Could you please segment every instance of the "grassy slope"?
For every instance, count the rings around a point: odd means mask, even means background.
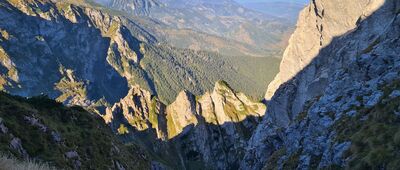
[[[119,142],[111,131],[98,116],[89,113],[78,107],[69,108],[44,97],[39,97],[27,99],[11,96],[4,93],[0,93],[0,116],[3,120],[4,124],[9,130],[8,134],[4,134],[0,133],[0,152],[22,158],[20,154],[14,150],[10,149],[9,145],[12,138],[10,134],[21,139],[22,146],[32,158],[47,162],[52,166],[65,169],[73,168],[73,161],[65,158],[64,153],[71,151],[76,151],[79,155],[79,159],[82,164],[82,169],[105,169],[114,168],[115,160],[129,169],[144,169],[149,168],[149,164],[145,157],[139,149],[134,146],[125,146]],[[35,117],[41,123],[49,128],[45,133],[36,126],[32,126],[25,120],[24,116]],[[55,142],[52,137],[51,132],[58,132],[61,136],[61,142]]]
[[[28,170],[26,169],[33,170],[55,170],[55,168],[51,167],[46,164],[30,161],[21,161],[17,160],[14,158],[4,156],[0,156],[0,169],[5,170]]]
[[[366,109],[362,106],[356,109],[358,113],[356,117],[345,117],[334,127],[337,128],[338,134],[337,140],[342,141],[351,141],[352,143],[351,147],[344,156],[349,159],[348,165],[350,169],[398,169],[400,166],[400,152],[399,154],[400,146],[400,116],[396,115],[395,113],[400,111],[400,97],[392,98],[389,97],[393,90],[400,89],[400,81],[395,81],[394,83],[387,85],[381,89],[384,93],[384,95],[379,103],[375,106],[369,109]]]

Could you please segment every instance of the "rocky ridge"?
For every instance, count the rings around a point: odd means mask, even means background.
[[[119,9],[122,11],[129,11],[129,13],[132,13],[138,15],[149,15],[151,8],[159,7],[162,6],[162,3],[157,0],[99,0],[96,2],[98,2],[106,6],[108,6],[112,8]]]
[[[187,168],[194,167],[193,162],[205,167],[215,167],[219,168],[238,167],[238,155],[243,154],[243,148],[248,138],[254,129],[260,117],[264,115],[266,109],[264,104],[253,102],[243,94],[234,92],[225,82],[220,81],[216,83],[215,87],[213,91],[202,96],[197,97],[187,91],[182,91],[174,102],[167,106],[162,103],[154,96],[138,87],[132,88],[127,96],[112,107],[107,109],[106,114],[104,118],[116,132],[122,127],[129,127],[131,133],[119,135],[124,136],[137,136],[140,134],[145,133],[152,136],[149,143],[159,143],[152,145],[150,150],[157,148],[156,154],[163,155],[166,150],[177,149],[171,157],[181,158],[181,162],[176,165],[166,164],[169,166]],[[141,140],[144,138],[136,137],[131,137],[135,140]]]
[[[395,0],[354,1],[326,0],[313,0],[300,16],[298,28],[292,37],[281,65],[281,71],[268,89],[266,96],[268,103],[267,114],[263,104],[252,101],[242,93],[235,92],[225,82],[218,82],[212,91],[198,97],[187,91],[182,91],[170,105],[165,104],[156,96],[155,89],[144,70],[148,59],[157,56],[160,62],[173,61],[175,70],[180,70],[182,65],[198,61],[179,62],[178,57],[170,57],[180,52],[160,51],[155,49],[173,49],[168,47],[148,45],[154,38],[136,24],[122,17],[112,16],[92,8],[78,6],[67,3],[54,3],[48,0],[12,0],[0,3],[0,18],[8,22],[0,22],[0,52],[1,70],[0,87],[12,93],[27,96],[40,94],[45,89],[56,89],[45,93],[65,103],[87,106],[100,104],[106,112],[100,115],[112,129],[124,142],[132,142],[146,149],[152,159],[152,168],[171,167],[177,169],[290,169],[341,168],[345,167],[362,169],[371,168],[381,169],[399,167],[398,159],[400,146],[399,121],[400,74],[399,47],[399,26],[400,3]],[[56,144],[62,137],[37,118],[34,114],[19,118],[45,135],[50,135]],[[7,138],[6,142],[12,150],[22,157],[27,157],[31,151],[24,146],[23,134],[16,138]],[[83,163],[79,151],[69,150],[63,153],[72,168]],[[195,75],[187,69],[182,69],[184,73],[178,77],[189,77],[187,82],[196,83]],[[10,126],[0,121],[1,134],[9,135]],[[171,85],[182,79],[162,84],[168,90],[172,89]],[[137,78],[143,78],[144,84],[137,83]],[[160,55],[146,55],[150,50]],[[203,59],[211,61],[211,57],[199,56]],[[114,167],[120,167],[118,163],[113,162]],[[78,56],[82,61],[71,56]]]
[[[264,86],[262,82],[271,78],[251,79],[254,72],[247,69],[247,65],[253,65],[250,61],[241,57],[232,57],[220,56],[216,53],[198,52],[192,50],[173,48],[167,44],[159,43],[155,38],[138,20],[117,15],[100,7],[89,4],[85,1],[19,0],[11,0],[7,1],[1,1],[0,18],[5,21],[0,23],[0,78],[0,88],[12,94],[24,96],[35,96],[43,93],[66,104],[72,105],[76,104],[87,107],[96,106],[100,103],[108,103],[113,104],[125,96],[131,87],[137,85],[157,96],[165,103],[171,103],[179,92],[185,89],[197,95],[202,94],[206,91],[212,89],[215,82],[223,78],[236,88],[238,87],[247,94],[252,90],[252,96],[260,96],[253,84],[260,87]],[[248,86],[246,82],[238,81],[238,77],[245,79],[253,85]],[[202,70],[219,70],[216,75],[213,71],[207,72]],[[267,61],[270,59],[266,58],[257,60]],[[276,63],[277,58],[270,61]]]
[[[188,91],[181,92],[174,103],[167,106],[159,98],[158,91],[164,92],[157,87],[163,86],[170,92],[183,87],[174,85],[183,82],[188,84],[198,92],[207,89],[203,85],[199,86],[199,76],[206,76],[205,82],[215,82],[217,76],[235,80],[231,77],[220,74],[224,69],[231,74],[242,74],[242,69],[234,67],[221,57],[212,57],[209,53],[180,50],[164,45],[155,46],[156,39],[133,21],[119,16],[112,16],[81,2],[77,4],[66,1],[34,0],[10,0],[0,2],[0,18],[7,22],[0,22],[1,82],[3,90],[9,93],[24,96],[34,96],[45,94],[67,105],[80,105],[102,116],[120,138],[126,142],[134,142],[147,150],[155,161],[152,165],[187,168],[200,166],[209,167],[238,167],[239,158],[235,155],[243,155],[245,143],[266,109],[262,103],[253,102],[243,94],[235,92],[225,82],[218,82],[212,91],[201,97],[197,97]],[[83,162],[82,153],[66,151],[65,156],[72,159],[73,167],[89,166],[91,162]],[[15,138],[12,147],[24,156],[24,143]],[[208,76],[202,70],[214,70],[208,63],[219,64],[217,75]],[[41,128],[44,123],[38,124],[34,122],[35,127]],[[155,70],[161,72],[167,70],[161,75],[151,71]],[[177,71],[178,75],[168,74]],[[243,83],[252,83],[251,79]],[[155,88],[153,81],[158,83]],[[158,70],[163,65],[164,70]]]
[[[395,132],[389,132],[385,130],[398,126],[399,118],[395,116],[398,111],[399,104],[397,97],[391,98],[397,89],[397,85],[400,70],[399,63],[399,15],[400,3],[394,0],[350,1],[313,0],[308,7],[303,10],[298,21],[298,27],[290,39],[290,43],[285,52],[280,71],[274,82],[270,84],[266,96],[269,101],[266,115],[249,141],[245,157],[241,164],[242,169],[271,169],[276,168],[281,169],[294,168],[303,169],[345,167],[355,168],[392,167],[398,166],[388,155],[396,154],[392,149],[385,147],[394,140]],[[366,126],[375,126],[381,123],[388,125],[377,131],[388,136],[385,140],[378,141],[374,144],[368,143],[369,137]],[[378,114],[390,117],[385,120],[373,115],[377,108],[381,108]],[[377,159],[364,155],[380,153]],[[376,146],[382,150],[376,151]]]
[[[160,40],[164,40],[175,47],[196,50],[204,50],[216,52],[226,55],[234,55],[264,57],[280,57],[282,50],[286,44],[286,37],[292,32],[292,25],[284,19],[280,19],[250,10],[244,7],[232,0],[222,0],[218,1],[200,0],[189,1],[183,0],[109,0],[105,2],[101,0],[95,0],[106,7],[132,17],[138,16],[141,18],[150,18],[151,22],[146,22],[142,25],[150,25],[149,27]]]
[[[19,0],[2,2],[1,15],[3,21],[1,25],[2,31],[8,34],[8,36],[2,36],[1,49],[1,57],[10,64],[3,64],[9,73],[2,78],[11,82],[3,85],[4,89],[11,93],[26,96],[32,96],[45,93],[54,98],[58,98],[62,102],[87,106],[99,99],[104,98],[109,102],[114,102],[127,93],[128,81],[132,81],[132,72],[128,71],[129,63],[135,63],[139,62],[141,55],[137,46],[142,42],[152,41],[152,37],[136,27],[137,36],[128,32],[128,28],[123,25],[124,19],[104,14],[97,10],[90,8],[76,6],[67,2],[54,3],[46,0],[36,1],[27,1]],[[115,84],[120,87],[115,88]],[[76,98],[79,93],[79,99]],[[51,90],[55,88],[56,83],[56,90]]]

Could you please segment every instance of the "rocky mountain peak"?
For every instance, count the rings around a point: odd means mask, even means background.
[[[377,0],[371,1],[367,0],[351,1],[344,3],[340,0],[336,1],[326,0],[313,0],[300,14],[296,29],[289,40],[289,44],[284,53],[280,67],[280,71],[273,81],[269,84],[265,99],[269,101],[280,85],[291,79],[305,67],[309,65],[312,60],[319,54],[320,50],[324,48],[331,43],[332,39],[351,31],[357,27],[360,22],[383,5],[384,0]]]
[[[170,139],[183,132],[184,128],[190,126],[190,125],[194,125],[194,126],[198,124],[198,121],[196,109],[196,105],[195,96],[189,92],[185,90],[180,93],[179,94],[176,99],[172,104],[168,106],[166,111],[167,113],[167,118],[168,134]]]
[[[267,113],[250,139],[246,154],[241,164],[242,169],[280,168],[285,169],[322,169],[332,167],[363,168],[398,166],[391,163],[373,163],[365,156],[377,152],[374,147],[383,147],[387,155],[397,155],[394,150],[385,147],[390,143],[395,133],[386,133],[388,129],[399,125],[389,123],[393,120],[399,121],[398,117],[394,118],[400,105],[396,98],[390,98],[390,94],[394,94],[399,80],[400,66],[400,61],[397,54],[400,49],[398,45],[400,31],[398,25],[400,21],[399,14],[400,2],[396,0],[368,0],[352,1],[330,0],[314,0],[301,12],[296,30],[290,40],[282,61],[280,71],[275,80],[269,85],[266,97],[269,101]],[[376,140],[364,129],[370,126],[375,126],[378,121],[389,126],[378,131],[389,136],[390,140],[380,141],[373,145],[368,145],[368,140]],[[395,162],[390,156],[383,156],[386,162]],[[377,108],[381,108],[378,117],[374,117]],[[368,146],[362,150],[355,149],[363,146]],[[384,120],[381,117],[387,116],[392,118]]]
[[[230,159],[230,162],[237,158],[232,154],[242,150],[245,142],[258,123],[259,117],[265,114],[266,108],[264,104],[251,101],[248,97],[241,93],[237,93],[225,82],[220,81],[215,84],[214,90],[201,96],[195,96],[190,92],[185,90],[179,93],[174,102],[167,106],[158,100],[156,96],[151,96],[149,92],[140,88],[139,86],[133,86],[126,97],[112,107],[107,108],[106,114],[103,117],[116,133],[120,127],[128,127],[129,133],[120,135],[138,140],[142,140],[137,136],[150,136],[145,140],[149,140],[156,146],[151,146],[150,149],[159,148],[163,148],[155,153],[162,154],[170,149],[165,143],[184,145],[189,147],[182,148],[177,145],[178,149],[178,154],[185,154],[194,153],[198,154],[198,161],[211,162],[219,160],[219,167],[226,167],[225,159]],[[222,146],[227,147],[234,147],[229,150],[230,154],[221,152],[221,148],[217,149],[211,149],[210,147]],[[186,166],[187,161],[194,158],[185,158],[180,166]],[[194,150],[187,150],[191,148],[197,148]]]
[[[224,94],[225,93],[233,93],[233,91],[225,81],[217,81],[214,86],[214,93]]]
[[[247,60],[228,59],[223,56],[215,57],[209,53],[175,48],[157,41],[152,34],[168,34],[165,29],[177,31],[183,29],[209,33],[242,43],[266,45],[263,41],[282,34],[275,31],[285,29],[266,20],[259,14],[241,7],[232,0],[221,1],[195,0],[159,0],[169,5],[158,9],[159,1],[153,0],[98,0],[107,6],[99,6],[84,0],[7,0],[0,3],[0,89],[26,97],[46,94],[60,102],[70,105],[77,104],[96,111],[111,128],[113,133],[124,141],[138,144],[150,154],[155,169],[163,165],[177,169],[317,169],[344,167],[359,169],[395,169],[399,167],[400,133],[400,78],[399,42],[400,32],[400,2],[396,0],[313,0],[302,12],[295,31],[284,54],[279,73],[269,86],[265,97],[268,102],[268,107],[231,88],[225,81],[217,81],[213,87],[209,83],[222,78],[234,83],[240,77],[246,88],[251,88],[252,62],[247,72],[230,64]],[[8,137],[5,144],[25,158],[37,149],[25,146],[31,135],[14,128],[26,123],[33,127],[26,132],[35,133],[40,132],[43,136],[34,140],[35,146],[41,143],[41,139],[53,139],[51,143],[63,147],[61,154],[77,168],[103,164],[89,163],[93,146],[83,149],[63,142],[64,137],[76,136],[76,131],[83,137],[90,136],[88,130],[95,129],[97,134],[111,135],[97,131],[93,123],[92,116],[75,107],[68,109],[58,103],[40,99],[23,99],[0,95],[7,113],[18,103],[30,107],[20,109],[18,114],[2,114],[0,120],[0,134]],[[121,162],[109,158],[108,167],[136,167],[125,161],[130,157],[121,157]],[[111,15],[110,6],[127,14],[147,15],[126,17]],[[111,146],[115,139],[111,139],[106,146],[113,151],[106,157],[111,158],[122,150]],[[55,126],[46,120],[63,121],[66,126]],[[186,41],[186,35],[198,35],[190,31],[182,35]],[[69,120],[77,126],[71,131]],[[213,75],[215,69],[225,74]],[[162,103],[167,95],[169,104]],[[16,119],[22,122],[10,126]],[[263,32],[265,27],[274,31]],[[193,36],[196,43],[200,40]]]

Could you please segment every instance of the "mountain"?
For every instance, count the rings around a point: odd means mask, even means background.
[[[150,12],[151,8],[153,8],[158,7],[162,5],[158,0],[97,0],[93,2],[97,2],[100,4],[111,7],[112,8],[118,9],[122,11],[129,11],[129,13],[132,13],[138,15],[148,15]]]
[[[2,1],[0,10],[2,22],[0,23],[1,35],[0,49],[1,69],[1,88],[13,94],[24,96],[34,96],[42,93],[67,104],[76,104],[87,107],[103,103],[114,104],[126,95],[131,86],[138,85],[156,95],[165,103],[171,103],[180,91],[188,90],[198,95],[212,89],[215,82],[224,79],[237,89],[251,95],[255,98],[261,98],[262,90],[277,71],[278,59],[271,58],[237,57],[220,56],[214,53],[175,48],[160,42],[135,20],[112,15],[88,3],[71,1],[53,2],[48,0],[44,1],[32,1],[20,0],[18,1]],[[264,62],[271,62],[271,67],[264,67]]]
[[[29,99],[13,96],[0,92],[0,152],[16,158],[30,160],[37,162],[44,162],[49,166],[53,168],[64,169],[150,169],[150,163],[146,154],[134,145],[126,145],[119,141],[113,133],[100,117],[86,111],[80,107],[66,107],[61,104],[42,96],[30,98]],[[2,157],[0,167],[2,168],[8,164]],[[40,166],[30,165],[29,169],[33,168],[42,169],[47,166]],[[15,164],[11,169],[18,168]]]
[[[305,3],[293,1],[292,1],[266,0],[268,1],[254,1],[256,2],[250,1],[246,1],[239,3],[241,4],[245,7],[268,15],[271,16],[288,20],[291,22],[297,22],[298,16],[300,11],[305,7]]]
[[[305,9],[301,12],[296,30],[290,40],[282,61],[279,73],[269,87],[265,98],[269,101],[266,115],[249,141],[246,153],[241,165],[242,169],[272,169],[276,168],[291,169],[339,168],[358,169],[396,169],[399,165],[398,155],[399,143],[398,137],[399,133],[399,81],[400,61],[398,55],[400,49],[398,43],[400,34],[399,25],[400,2],[395,0],[383,0],[371,1],[365,0],[351,1],[315,0]]]
[[[201,96],[195,96],[187,91],[182,91],[171,105],[165,105],[154,96],[137,86],[131,89],[127,96],[113,106],[108,108],[105,115],[103,117],[115,132],[119,132],[120,136],[126,141],[132,141],[153,153],[155,159],[153,167],[160,163],[164,166],[175,169],[194,169],[198,168],[213,169],[235,169],[239,167],[240,155],[243,155],[244,147],[248,139],[257,125],[259,120],[264,114],[266,109],[264,104],[252,101],[242,93],[235,92],[226,82],[220,81],[215,84],[214,90]],[[122,131],[125,127],[127,131]]]
[[[134,146],[139,146],[149,155],[148,160],[153,168],[166,167],[172,168],[219,167],[238,167],[240,158],[235,155],[243,155],[245,145],[265,111],[265,105],[255,101],[241,93],[234,91],[238,85],[242,88],[263,95],[256,90],[264,91],[266,83],[259,83],[261,87],[255,87],[255,80],[261,80],[274,75],[274,68],[279,60],[274,58],[232,57],[219,55],[215,53],[176,48],[161,42],[135,19],[113,14],[102,7],[83,1],[15,0],[0,2],[1,28],[0,44],[1,74],[1,87],[5,92],[26,97],[45,94],[61,103],[72,106],[79,105],[91,112],[93,117],[102,117],[115,135],[129,147],[120,149],[133,154]],[[22,146],[32,158],[41,153],[48,157],[40,159],[47,162],[64,161],[55,166],[76,168],[80,165],[84,169],[93,165],[116,169],[124,163],[123,167],[135,167],[115,158],[119,163],[109,162],[115,159],[107,153],[100,153],[109,158],[100,163],[83,160],[88,159],[97,161],[103,157],[79,150],[71,150],[52,153],[42,145],[25,147],[32,135],[36,136],[37,131],[23,131],[19,128],[13,134],[22,133],[18,138],[22,140]],[[81,132],[84,138],[87,133],[102,138],[97,141],[90,141],[94,147],[98,143],[109,139],[96,131],[110,132],[100,127],[96,129],[94,120],[84,117],[76,117],[78,126],[72,131]],[[67,131],[68,125],[63,124],[63,119],[48,120],[40,114],[51,114],[55,112],[60,116],[70,116],[68,111],[63,112],[51,107],[48,112],[40,109],[34,112],[33,118],[38,117],[40,124],[58,131]],[[74,160],[68,164],[65,159],[53,160],[66,153]],[[39,108],[42,103],[54,103],[52,100],[32,103],[29,107]],[[138,162],[139,166],[146,167],[148,162]],[[275,61],[270,67],[265,67],[265,63]],[[12,116],[8,110],[2,117]],[[95,131],[83,131],[89,126]],[[92,126],[86,125],[87,121],[93,122]],[[1,152],[7,152],[7,144]],[[42,143],[52,142],[43,139]],[[92,146],[85,142],[85,147]],[[25,104],[17,103],[18,107]],[[7,138],[6,144],[11,141]],[[217,81],[221,79],[228,81]]]
[[[29,96],[45,93],[64,104],[83,106],[88,112],[79,107],[69,108],[51,100],[40,97],[29,98],[15,97],[0,93],[0,136],[0,151],[8,153],[21,159],[33,157],[60,167],[90,169],[321,169],[397,169],[400,165],[399,157],[400,143],[400,91],[399,28],[400,2],[396,0],[346,0],[314,0],[300,13],[296,28],[283,55],[278,74],[268,86],[255,90],[260,79],[271,76],[272,58],[249,58],[245,56],[230,57],[210,52],[176,48],[158,36],[167,28],[181,33],[182,28],[176,27],[176,18],[172,19],[170,25],[153,18],[161,10],[160,17],[179,15],[189,12],[206,10],[219,21],[225,21],[223,15],[230,19],[235,18],[257,19],[258,13],[240,11],[233,1],[158,1],[161,5],[147,6],[146,13],[127,13],[96,4],[91,1],[10,0],[0,2],[0,29],[0,87],[8,93]],[[265,91],[265,104],[255,101],[250,97],[236,90]],[[195,33],[196,27],[191,22],[187,34]],[[225,27],[212,27],[208,32]],[[107,152],[98,148],[106,148]]]
[[[153,30],[153,32],[158,38],[168,42],[175,47],[192,49],[197,50],[201,49],[220,53],[224,55],[245,55],[261,57],[277,57],[281,55],[282,50],[286,44],[287,37],[292,31],[293,25],[282,19],[280,19],[250,10],[244,7],[232,0],[217,1],[203,0],[194,0],[190,1],[182,0],[139,1],[135,0],[111,0],[106,3],[101,3],[106,7],[123,13],[127,16],[133,17],[138,16],[143,20],[142,25],[149,25],[148,29]],[[129,7],[139,3],[154,4],[155,5],[139,6],[137,4],[135,9],[129,9]],[[147,11],[144,15],[137,11]]]

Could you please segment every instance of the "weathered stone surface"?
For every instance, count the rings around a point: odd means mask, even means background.
[[[75,158],[79,158],[79,156],[77,152],[75,151],[70,151],[65,153],[66,158],[70,159]]]
[[[51,132],[52,140],[57,143],[58,143],[62,142],[62,138],[61,134],[54,131]]]
[[[128,82],[133,78],[132,67],[129,63],[138,63],[142,56],[140,52],[140,43],[146,42],[153,37],[143,31],[125,18],[110,15],[102,11],[84,5],[80,6],[72,4],[81,2],[67,1],[35,0],[29,1],[25,0],[1,1],[0,17],[3,22],[0,23],[1,32],[7,32],[7,40],[2,36],[0,44],[0,66],[8,71],[2,73],[1,79],[2,88],[13,94],[24,96],[36,96],[42,94],[46,94],[66,104],[72,105],[91,106],[101,99],[114,104],[128,92]]]
[[[185,127],[192,125],[194,126],[198,124],[198,121],[196,109],[196,105],[195,96],[187,91],[182,91],[184,92],[179,93],[177,97],[175,102],[168,106],[166,111],[167,117],[168,138],[172,138],[182,133]]]
[[[24,159],[28,159],[29,157],[29,156],[26,150],[23,148],[21,140],[18,138],[16,137],[12,139],[10,143],[10,145],[11,149],[12,149],[18,152]]]
[[[194,161],[201,162],[204,167],[220,169],[238,167],[240,157],[236,156],[242,154],[247,140],[258,123],[258,118],[264,115],[266,108],[264,104],[251,101],[248,97],[241,93],[236,93],[224,82],[217,82],[213,91],[197,97],[187,91],[182,91],[173,103],[167,106],[162,103],[155,97],[151,97],[150,93],[137,86],[133,87],[126,97],[112,107],[107,109],[104,119],[111,125],[112,129],[116,130],[121,124],[129,124],[134,130],[129,134],[124,136],[135,136],[145,133],[149,134],[153,136],[151,150],[159,150],[160,154],[166,151],[178,152],[172,156],[181,159],[179,166],[191,168],[189,162]],[[139,138],[135,138],[132,140],[144,140]],[[154,164],[155,168],[161,168],[156,164]],[[156,141],[159,139],[165,142]],[[162,143],[170,143],[167,145]]]
[[[289,41],[289,44],[284,53],[281,65],[280,66],[280,71],[273,82],[270,83],[265,98],[269,101],[279,87],[279,86],[292,78],[304,68],[309,65],[312,60],[319,54],[320,50],[330,44],[333,38],[340,36],[357,27],[357,24],[364,18],[368,16],[382,5],[384,1],[378,0],[370,2],[369,0],[350,1],[334,0],[329,1],[319,0],[314,0],[310,5],[303,10],[300,14],[296,29]]]
[[[399,97],[400,97],[400,90],[395,90],[388,96],[392,99]]]
[[[36,127],[41,131],[44,133],[46,133],[48,131],[48,127],[47,127],[38,120],[37,118],[33,117],[25,116],[24,118],[27,123],[32,126]]]
[[[378,0],[370,1],[366,0],[354,1],[330,0],[313,0],[308,7],[301,12],[296,31],[292,36],[288,47],[285,52],[281,65],[281,69],[274,82],[270,84],[265,98],[269,100],[267,113],[248,143],[246,154],[241,164],[241,169],[260,169],[264,167],[279,167],[292,156],[299,156],[297,168],[306,169],[316,165],[310,163],[314,159],[322,156],[322,160],[317,163],[320,169],[331,165],[344,166],[346,162],[342,156],[344,151],[348,148],[349,142],[339,144],[335,142],[336,133],[333,127],[338,120],[346,116],[352,117],[359,113],[354,108],[367,108],[375,106],[382,101],[383,91],[379,88],[391,83],[399,77],[400,63],[398,55],[400,51],[398,44],[400,34],[398,13],[400,6],[399,2],[395,0]],[[281,149],[285,149],[285,153],[281,155],[278,163],[268,161],[273,153]],[[365,120],[369,117],[363,117],[360,121]]]
[[[8,129],[4,124],[3,120],[0,116],[0,129],[1,133],[6,134],[8,133]]]

